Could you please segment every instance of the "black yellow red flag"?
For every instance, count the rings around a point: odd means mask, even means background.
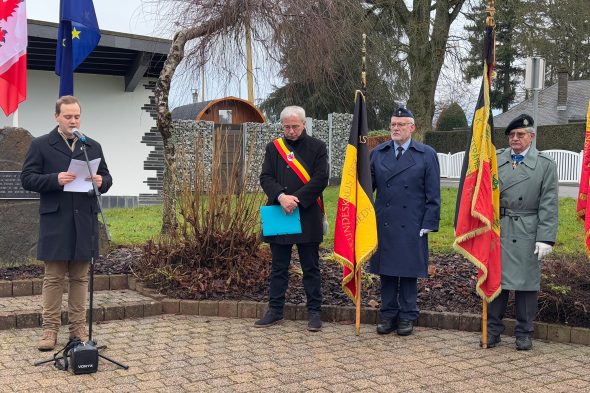
[[[584,235],[585,249],[588,256],[590,256],[590,215],[588,203],[588,195],[590,188],[590,103],[589,101],[587,113],[585,138],[581,177],[577,205],[577,211],[578,219],[584,223]]]
[[[500,196],[496,150],[492,140],[493,120],[490,101],[490,83],[494,62],[494,28],[486,27],[484,50],[483,79],[472,125],[471,135],[465,156],[457,201],[454,248],[474,264],[478,270],[478,278],[476,286],[477,293],[489,303],[501,292],[501,277],[502,273],[501,262],[499,201]]]
[[[336,258],[343,266],[342,289],[355,302],[359,286],[356,273],[361,271],[363,265],[372,255],[375,251],[377,246],[377,230],[372,188],[369,153],[367,142],[368,136],[368,128],[365,98],[361,91],[356,91],[355,98],[355,106],[350,135],[346,151],[339,194],[335,225],[334,242],[334,251]]]

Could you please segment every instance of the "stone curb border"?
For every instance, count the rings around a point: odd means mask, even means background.
[[[43,283],[42,278],[33,278],[31,279],[7,280],[0,280],[0,298],[7,297],[15,297],[41,295]],[[95,291],[128,289],[129,275],[127,274],[116,274],[112,275],[95,275],[94,280],[94,289]],[[67,284],[64,288],[64,294],[68,289]]]
[[[146,317],[164,314],[210,316],[230,318],[262,318],[269,305],[265,302],[221,300],[185,300],[169,298],[153,289],[147,288],[134,275],[118,274],[116,275],[96,275],[94,287],[96,291],[129,289],[151,298],[151,302],[136,302],[123,305],[116,305],[104,307],[94,307],[93,318],[94,322]],[[420,314],[417,326],[439,329],[478,332],[481,326],[481,316],[476,314],[448,312],[439,312],[424,310]],[[578,344],[590,346],[590,329],[538,322],[534,322],[535,338],[554,342]],[[0,297],[41,295],[41,279],[13,280],[12,281],[0,280]],[[6,314],[0,313],[0,330],[16,328],[33,328],[41,326],[41,314],[37,312],[25,312]],[[355,307],[349,306],[322,305],[322,320],[326,322],[343,322],[352,324],[355,318]],[[305,305],[285,304],[284,317],[288,320],[307,320],[307,312]],[[361,309],[361,323],[375,325],[378,320],[378,309],[365,308]],[[516,321],[512,319],[505,319],[506,330],[504,334],[513,336]],[[62,323],[67,325],[67,311],[62,311]]]
[[[268,307],[267,302],[221,300],[185,300],[169,298],[159,294],[156,290],[144,287],[142,283],[130,277],[129,288],[141,294],[162,301],[162,314],[171,314],[209,316],[229,318],[261,318],[265,313]],[[437,329],[454,330],[477,332],[481,331],[481,316],[476,314],[448,312],[438,312],[425,310],[420,312],[420,316],[417,322],[417,326]],[[534,322],[535,333],[534,338],[553,342],[579,344],[590,346],[590,329],[538,322]],[[355,307],[345,306],[322,305],[322,320],[326,322],[344,322],[353,324],[355,317]],[[306,308],[303,304],[298,305],[286,303],[284,310],[284,318],[288,320],[307,320],[308,316]],[[364,308],[361,311],[361,323],[375,325],[378,321],[378,309]],[[515,319],[505,319],[505,335],[514,336]]]

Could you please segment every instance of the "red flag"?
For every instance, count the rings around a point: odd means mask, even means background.
[[[347,146],[342,174],[335,225],[334,242],[334,251],[336,259],[343,265],[342,289],[356,304],[358,283],[356,281],[356,273],[360,271],[364,263],[371,257],[377,246],[377,234],[376,217],[374,208],[370,167],[369,152],[367,144],[368,129],[365,98],[361,91],[356,91],[356,101],[349,141]]]
[[[499,200],[499,186],[496,150],[491,138],[493,128],[490,99],[490,81],[494,60],[494,29],[488,26],[484,42],[485,54],[482,85],[473,121],[470,141],[466,152],[457,202],[454,249],[471,261],[478,269],[477,293],[489,303],[501,292],[501,280],[502,279],[500,233]]]
[[[578,219],[584,223],[584,234],[585,248],[587,253],[590,257],[590,215],[587,211],[588,207],[588,193],[590,186],[590,101],[588,105],[585,139],[581,177],[577,205],[577,209]]]
[[[26,58],[27,36],[27,24],[25,0],[2,0],[0,3],[0,105],[7,117],[18,109],[18,105],[26,99]]]

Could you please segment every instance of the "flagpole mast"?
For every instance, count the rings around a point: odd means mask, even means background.
[[[361,310],[361,290],[362,286],[361,275],[361,268],[355,267],[355,271],[356,293],[355,299],[356,313],[355,323],[356,329],[356,335],[359,336],[360,334]],[[362,46],[361,51],[362,55],[361,76],[361,91],[364,96],[366,93],[366,35],[364,32],[362,35]]]
[[[484,296],[482,299],[482,339],[481,341],[483,349],[487,349],[487,331],[488,309],[488,303]],[[486,20],[486,26],[494,28],[496,24],[494,19],[495,9],[495,0],[488,0],[488,5],[485,11],[487,15]],[[493,63],[495,63],[495,41],[493,47],[494,52],[493,57]],[[491,79],[489,82],[491,86]]]

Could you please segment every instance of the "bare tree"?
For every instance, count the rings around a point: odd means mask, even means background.
[[[157,108],[157,126],[163,138],[165,162],[163,200],[163,232],[171,232],[176,226],[174,179],[175,148],[170,142],[172,121],[168,103],[168,96],[173,76],[180,62],[186,57],[192,67],[202,66],[206,61],[222,71],[230,70],[242,57],[241,50],[246,28],[250,28],[258,48],[277,61],[285,50],[302,54],[300,72],[309,75],[317,74],[330,75],[326,70],[338,68],[333,62],[334,58],[326,55],[336,48],[344,52],[345,56],[358,56],[358,47],[354,45],[340,45],[338,41],[353,43],[358,40],[364,24],[339,23],[350,12],[362,10],[387,22],[390,26],[375,34],[388,35],[386,51],[391,51],[391,63],[406,61],[410,76],[408,105],[414,110],[418,127],[423,132],[431,129],[435,106],[434,95],[446,52],[450,26],[457,16],[465,0],[413,0],[413,8],[409,10],[404,0],[377,0],[373,1],[351,0],[153,0],[161,6],[161,19],[174,20],[178,31],[174,36],[168,56],[160,75],[155,92]],[[308,45],[307,50],[301,50],[300,45]],[[292,40],[295,35],[305,39]],[[379,63],[380,67],[387,68],[386,63]],[[310,77],[306,80],[314,80],[318,77]]]
[[[400,44],[407,56],[406,59],[410,74],[410,81],[408,105],[414,113],[418,130],[422,133],[432,129],[432,121],[435,109],[435,92],[447,49],[450,27],[459,14],[465,0],[413,0],[411,9],[407,6],[408,0],[369,0],[368,2],[381,17],[390,20],[393,28],[402,30],[404,34],[403,40]]]
[[[170,142],[172,121],[169,105],[169,92],[173,76],[179,64],[187,55],[193,65],[202,66],[213,52],[221,55],[221,60],[227,60],[240,55],[233,52],[228,54],[223,48],[230,47],[232,43],[241,42],[246,26],[256,26],[263,30],[278,25],[276,18],[281,14],[281,4],[266,0],[188,0],[184,1],[160,1],[163,18],[173,18],[178,29],[172,40],[171,46],[155,89],[155,98],[157,109],[157,127],[162,136],[164,148],[163,211],[163,220],[162,233],[169,233],[176,229],[176,206],[174,173],[175,153],[175,146]],[[192,41],[190,51],[186,52],[186,44]]]
[[[242,57],[242,44],[246,28],[251,28],[252,35],[259,49],[276,60],[286,37],[298,34],[307,36],[314,46],[314,50],[308,53],[307,64],[319,64],[325,62],[328,45],[340,36],[329,29],[335,23],[325,23],[341,16],[340,8],[348,4],[359,5],[357,0],[223,0],[154,0],[160,6],[162,19],[174,20],[178,31],[173,38],[169,53],[159,77],[155,92],[155,97],[157,108],[157,127],[163,138],[165,166],[163,184],[163,220],[162,233],[168,233],[174,230],[176,226],[174,178],[175,147],[170,141],[172,120],[169,105],[169,92],[173,76],[180,63],[186,58],[191,68],[202,66],[206,62],[213,64],[220,70],[230,70]],[[303,68],[302,72],[314,72],[313,67]],[[320,37],[330,37],[331,39],[317,39]]]

